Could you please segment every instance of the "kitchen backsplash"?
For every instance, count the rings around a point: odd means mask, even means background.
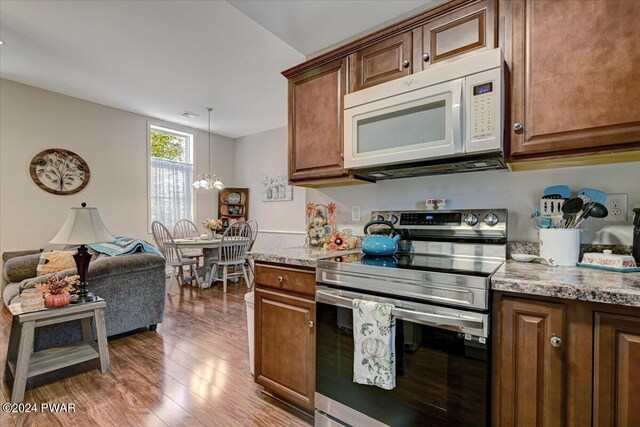
[[[337,223],[340,228],[350,227],[358,234],[369,219],[372,210],[406,210],[425,209],[425,199],[448,199],[447,209],[480,208],[505,208],[509,210],[508,240],[514,242],[538,242],[538,232],[531,217],[532,209],[539,201],[545,187],[557,184],[567,184],[574,192],[583,187],[599,188],[606,192],[627,194],[629,210],[628,223],[606,222],[601,219],[590,219],[584,223],[581,242],[611,245],[631,245],[633,228],[630,222],[633,207],[640,207],[640,162],[519,172],[491,171],[383,181],[372,184],[306,190],[306,200],[317,203],[337,202]],[[351,222],[351,209],[352,205],[359,205],[362,213],[360,222]]]

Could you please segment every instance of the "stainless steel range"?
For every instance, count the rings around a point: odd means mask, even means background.
[[[371,219],[391,221],[401,236],[398,252],[392,258],[354,254],[321,260],[317,263],[316,315],[317,319],[316,374],[316,426],[358,426],[489,426],[490,364],[490,278],[506,259],[507,211],[503,209],[477,209],[479,210],[374,212]],[[390,391],[353,382],[354,351],[351,307],[354,299],[389,302],[395,306],[392,313],[396,319],[396,387]]]

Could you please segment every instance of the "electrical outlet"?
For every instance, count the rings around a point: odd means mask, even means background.
[[[627,194],[607,194],[606,205],[608,211],[608,215],[605,219],[605,221],[612,222],[627,222],[627,212],[628,208],[627,201]]]
[[[360,222],[361,220],[361,206],[359,205],[352,205],[352,218],[351,216],[352,222]]]

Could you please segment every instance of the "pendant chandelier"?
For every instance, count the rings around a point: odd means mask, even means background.
[[[221,180],[221,178],[216,175],[211,173],[211,160],[210,156],[211,140],[211,112],[213,109],[207,106],[208,116],[208,172],[204,174],[197,175],[192,185],[195,189],[200,188],[208,190],[214,189],[214,188],[219,190],[225,187]]]

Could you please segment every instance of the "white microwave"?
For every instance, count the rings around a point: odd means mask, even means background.
[[[503,57],[499,48],[452,62],[446,63],[409,76],[346,95],[344,99],[344,164],[346,168],[355,169],[378,167],[388,165],[397,165],[441,159],[441,163],[473,157],[478,154],[489,153],[499,157],[503,157],[503,98],[504,86]]]

